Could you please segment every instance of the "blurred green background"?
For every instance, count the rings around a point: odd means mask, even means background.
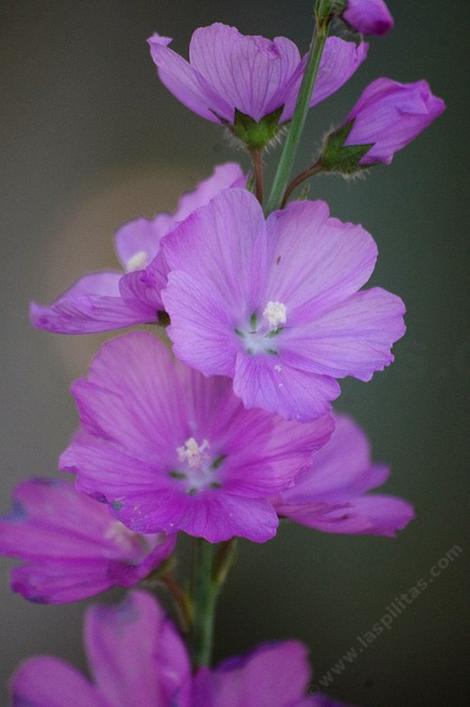
[[[338,408],[350,411],[368,430],[377,458],[393,464],[390,491],[414,501],[419,518],[396,540],[322,535],[293,525],[284,527],[276,540],[262,547],[242,543],[239,562],[222,598],[217,628],[217,654],[221,658],[270,638],[297,637],[309,644],[317,679],[326,673],[384,613],[395,597],[416,584],[457,543],[464,551],[382,636],[331,682],[330,694],[364,706],[467,705],[465,644],[469,631],[465,578],[468,556],[465,531],[468,514],[468,386],[470,375],[470,338],[467,326],[468,238],[464,222],[468,204],[468,72],[466,66],[470,12],[467,0],[407,2],[389,1],[397,26],[388,37],[371,41],[369,59],[348,86],[310,115],[301,162],[312,156],[323,132],[343,118],[366,83],[383,74],[406,82],[425,77],[449,105],[446,114],[388,168],[376,168],[367,180],[348,183],[330,178],[316,179],[311,193],[327,199],[337,217],[360,222],[375,235],[381,254],[374,281],[404,297],[408,307],[408,334],[396,347],[397,363],[367,385],[347,381]],[[84,271],[113,265],[111,234],[124,220],[174,207],[178,194],[209,173],[215,163],[245,157],[234,151],[219,129],[185,110],[159,83],[144,40],[155,30],[175,38],[174,48],[185,53],[192,29],[218,20],[238,26],[243,33],[289,36],[305,51],[310,35],[310,0],[271,1],[187,0],[4,0],[0,3],[1,167],[2,319],[1,512],[7,511],[12,485],[29,475],[54,474],[57,457],[74,429],[76,416],[66,387],[84,369],[100,338],[65,338],[37,332],[28,327],[28,300],[48,301]],[[2,561],[0,576],[0,694],[5,704],[7,679],[21,658],[36,653],[57,654],[82,666],[81,605],[48,608],[30,605],[8,592],[9,561]]]

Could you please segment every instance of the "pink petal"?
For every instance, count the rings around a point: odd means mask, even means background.
[[[148,40],[152,58],[158,69],[160,79],[170,92],[188,108],[202,117],[216,123],[220,122],[210,107],[211,102],[198,80],[196,73],[189,63],[170,48],[171,39],[155,34]]]
[[[119,281],[122,275],[114,272],[104,272],[84,276],[49,306],[44,306],[32,303],[30,309],[30,317],[34,327],[56,333],[75,334],[93,333],[112,330],[150,321],[155,318],[155,314],[145,307],[135,308],[129,306],[122,300],[119,290]]]
[[[105,703],[88,681],[74,669],[61,660],[49,657],[41,657],[27,660],[18,668],[12,678],[11,689],[14,705],[28,705],[42,707],[105,707]]]
[[[210,90],[221,99],[220,115],[230,122],[234,121],[234,110],[237,109],[257,121],[282,106],[285,101],[285,92],[293,75],[298,68],[301,60],[299,52],[294,43],[283,37],[276,38],[272,41],[259,36],[244,36],[236,28],[218,23],[194,31],[190,47],[190,64],[202,78],[201,85]]]
[[[316,374],[333,376],[338,378],[350,375],[364,381],[371,380],[373,373],[382,370],[393,362],[394,358],[391,352],[392,345],[402,337],[406,329],[403,318],[405,307],[400,298],[380,288],[373,288],[355,294],[305,325],[285,334],[282,340],[282,353],[290,363],[305,371],[310,371]]]
[[[278,357],[269,354],[252,356],[243,353],[238,355],[233,385],[235,393],[240,396],[247,408],[258,407],[274,412],[287,419],[293,419],[304,422],[314,420],[330,410],[330,402],[338,397],[340,390],[335,380],[326,376],[319,376],[296,369],[284,364]]]
[[[371,235],[360,226],[342,222],[330,216],[328,205],[322,201],[299,201],[291,203],[285,210],[273,213],[268,220],[268,240],[271,249],[270,258],[272,265],[265,300],[284,302],[287,308],[288,327],[303,321],[304,316],[312,317],[355,293],[371,277],[377,257],[377,247]]]

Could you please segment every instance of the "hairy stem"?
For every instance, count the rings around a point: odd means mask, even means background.
[[[311,97],[313,92],[325,44],[329,33],[330,17],[323,18],[320,11],[316,13],[316,25],[309,52],[306,67],[297,100],[295,111],[292,119],[274,180],[267,206],[267,214],[278,208],[283,200],[283,195],[291,175],[300,141],[305,125]]]
[[[284,208],[293,192],[304,182],[322,171],[323,167],[320,160],[312,166],[306,170],[300,173],[289,185],[286,190],[282,201],[281,208]]]
[[[261,150],[254,149],[250,151],[254,169],[255,187],[255,195],[262,206],[264,197],[264,172],[263,167],[262,154]]]

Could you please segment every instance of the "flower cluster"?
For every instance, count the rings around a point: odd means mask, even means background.
[[[289,39],[242,35],[234,28],[218,23],[194,32],[187,61],[170,49],[171,39],[154,34],[148,43],[162,83],[191,111],[226,129],[244,145],[253,162],[252,176],[235,163],[222,164],[194,190],[181,198],[175,212],[135,220],[116,231],[115,246],[122,270],[87,274],[49,305],[31,304],[31,321],[36,328],[63,334],[95,333],[146,324],[147,330],[127,333],[102,344],[85,375],[71,386],[81,424],[60,458],[61,481],[34,478],[16,487],[12,513],[0,519],[0,552],[21,562],[12,572],[12,589],[32,601],[51,604],[79,601],[114,587],[169,591],[189,647],[153,597],[136,589],[119,605],[92,607],[85,617],[85,642],[94,680],[90,682],[60,660],[45,657],[28,660],[14,674],[11,689],[14,707],[240,707],[335,707],[328,697],[308,693],[309,671],[305,648],[295,641],[264,645],[243,658],[232,658],[213,668],[210,664],[214,602],[231,564],[236,537],[262,544],[275,536],[283,519],[323,532],[394,537],[415,515],[408,501],[373,491],[388,480],[389,467],[374,462],[366,435],[350,417],[332,411],[345,376],[366,382],[394,361],[393,346],[405,333],[405,306],[399,297],[377,286],[367,288],[379,253],[373,237],[361,226],[335,219],[324,201],[288,201],[298,185],[318,172],[356,173],[378,163],[390,164],[392,157],[443,112],[444,106],[424,81],[405,85],[382,77],[367,87],[345,121],[327,137],[318,160],[289,184],[289,173],[307,110],[337,91],[366,59],[368,47],[356,34],[385,34],[394,22],[383,0],[319,0],[316,13],[316,38],[305,57]],[[287,137],[268,206],[264,203],[263,154],[267,145],[287,132]],[[178,538],[182,533],[194,539],[194,572],[191,583],[181,583],[175,573]],[[343,24],[343,37],[328,36],[334,21]]]

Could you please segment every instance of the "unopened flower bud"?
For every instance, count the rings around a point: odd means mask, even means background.
[[[385,78],[381,78],[371,83],[365,90],[341,128],[328,137],[321,159],[324,170],[352,174],[366,167],[379,163],[390,164],[395,153],[412,141],[444,111],[445,105],[443,100],[433,95],[427,81],[420,81],[410,84],[404,84]]]
[[[394,20],[387,6],[383,0],[347,0],[346,7],[343,13],[342,17],[353,29],[362,34],[383,35],[392,29],[394,25]]]

